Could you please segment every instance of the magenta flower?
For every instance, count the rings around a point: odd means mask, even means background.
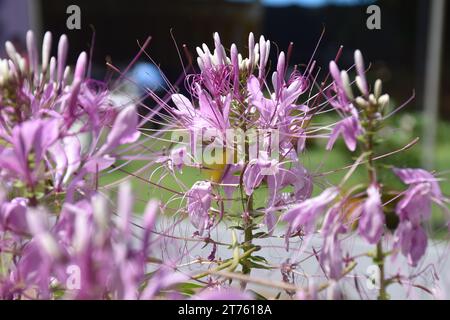
[[[244,189],[247,195],[251,195],[256,188],[260,185],[264,178],[271,176],[276,174],[279,170],[277,161],[273,159],[268,159],[267,156],[261,156],[257,159],[253,159],[249,162],[247,167],[244,171],[243,178]]]
[[[194,107],[190,101],[184,96],[180,94],[175,94],[171,96],[171,98],[178,110],[173,110],[174,113],[179,116],[176,121],[181,121],[184,127],[192,134],[199,134],[205,129],[209,129],[208,133],[219,137],[221,142],[223,142],[222,134],[230,127],[229,116],[231,101],[231,95],[224,96],[212,97],[204,90],[197,87],[196,89],[198,97],[198,109]]]
[[[298,232],[300,228],[307,234],[313,231],[318,216],[324,212],[328,206],[332,203],[339,193],[337,188],[332,187],[325,190],[319,195],[313,198],[301,202],[290,209],[283,215],[282,220],[290,224],[286,235],[288,236],[292,233]]]
[[[400,219],[400,223],[395,233],[396,247],[399,247],[404,255],[408,257],[409,263],[415,266],[425,252],[427,245],[427,237],[421,225],[431,217],[431,205],[433,201],[442,207],[444,198],[442,194],[436,178],[430,173],[422,169],[399,169],[395,168],[394,172],[403,182],[409,186],[402,198],[398,203],[396,207],[396,212]]]
[[[186,275],[179,274],[167,267],[163,274],[160,270],[153,281],[149,281],[146,275],[148,257],[151,253],[152,235],[155,225],[159,204],[154,201],[148,203],[144,214],[142,240],[134,238],[131,219],[133,203],[130,184],[120,185],[118,205],[120,216],[116,219],[108,207],[106,199],[96,194],[89,202],[85,199],[75,204],[65,204],[58,220],[49,219],[49,213],[42,208],[28,209],[26,214],[27,228],[33,237],[30,241],[24,243],[24,247],[10,271],[10,279],[17,283],[21,283],[21,290],[18,294],[25,292],[31,288],[35,289],[40,298],[51,298],[50,286],[56,286],[64,290],[66,298],[89,299],[98,299],[107,297],[113,299],[140,299],[153,298],[162,290],[187,279]],[[71,280],[67,270],[78,270],[75,275],[80,276],[73,284],[74,288],[66,287]],[[3,296],[15,295],[0,283]]]
[[[431,214],[431,203],[434,202],[441,206],[444,199],[436,178],[430,173],[422,169],[394,169],[394,173],[405,183],[409,185],[409,187],[402,198],[397,205],[396,211],[399,216],[401,221],[408,220],[417,225],[423,221],[428,220]]]
[[[135,142],[139,139],[140,133],[137,128],[138,122],[138,116],[134,106],[129,106],[120,111],[113,123],[112,127],[107,136],[106,141],[98,150],[92,153],[92,155],[88,154],[88,160],[85,166],[85,169],[90,172],[94,172],[101,171],[108,167],[115,162],[115,152],[118,147],[124,144],[127,144]]]
[[[294,162],[288,169],[281,165],[274,175],[267,175],[267,182],[269,194],[268,203],[269,207],[280,206],[303,201],[311,197],[313,189],[313,182],[311,174],[299,162],[294,160]],[[287,187],[292,187],[294,191],[289,194],[284,193],[281,191]]]
[[[49,147],[54,143],[58,137],[58,121],[54,120],[39,120],[31,120],[20,124],[14,127],[11,139],[12,148],[6,148],[1,152],[0,163],[0,168],[2,168],[9,174],[25,182],[30,186],[34,186],[40,178],[39,175],[42,169],[41,164]]]
[[[340,134],[343,136],[345,143],[347,147],[350,151],[355,151],[357,144],[357,138],[362,132],[357,113],[355,113],[337,123],[334,127],[326,147],[327,150],[331,150]]]
[[[284,80],[285,71],[282,67],[285,54],[281,53],[279,58],[280,70],[273,73],[273,80],[274,92],[270,98],[265,98],[262,86],[260,82],[255,76],[251,76],[247,83],[247,88],[249,95],[249,101],[251,105],[256,107],[260,115],[258,122],[261,128],[287,127],[288,130],[294,119],[299,123],[307,120],[306,114],[300,111],[300,119],[291,115],[291,112],[295,109],[302,109],[294,105],[296,101],[308,88],[305,78],[294,74],[290,82],[286,83]],[[285,132],[287,135],[289,132]]]
[[[338,238],[338,234],[342,232],[339,225],[330,229],[330,233],[324,234],[324,242],[321,248],[319,259],[320,263],[328,277],[335,280],[339,279],[342,273],[343,265],[343,257],[340,239]]]
[[[206,181],[197,181],[192,187],[186,194],[187,198],[187,208],[192,225],[198,229],[199,234],[202,234],[204,230],[208,230],[212,226],[212,222],[209,211],[211,206],[212,198],[212,190],[211,183]]]
[[[23,198],[15,198],[8,202],[3,199],[0,199],[0,231],[7,232],[5,231],[10,231],[17,234],[24,234],[28,233],[28,225],[26,219],[27,203],[27,199]]]
[[[416,266],[425,253],[427,246],[428,238],[423,228],[419,225],[414,225],[410,220],[405,220],[399,224],[395,233],[395,240],[394,247],[399,248],[402,254],[407,257],[408,261],[412,266]]]
[[[383,231],[385,221],[385,217],[382,206],[380,192],[378,186],[372,184],[367,190],[367,197],[361,207],[361,215],[359,220],[358,227],[359,234],[369,242],[369,243],[374,244],[379,242],[381,238]]]
[[[332,106],[336,109],[341,111],[345,113],[351,113],[354,107],[349,98],[347,93],[346,86],[348,86],[348,83],[345,83],[342,78],[342,74],[337,65],[334,61],[330,61],[329,67],[330,73],[334,81],[332,85],[331,89],[329,93],[329,101]]]
[[[339,135],[342,135],[347,146],[350,151],[355,151],[357,144],[357,138],[363,133],[363,129],[360,123],[358,112],[353,103],[354,98],[350,83],[349,77],[346,71],[339,71],[338,67],[334,61],[331,61],[329,68],[331,74],[334,80],[331,87],[328,91],[328,100],[331,105],[345,117],[335,125],[329,139],[326,149],[331,150]],[[364,64],[360,51],[355,51],[355,62],[357,69],[358,76],[356,77],[356,81],[361,90],[367,95],[367,82],[364,73]]]
[[[341,240],[339,239],[339,235],[348,231],[350,227],[344,223],[343,217],[345,217],[342,207],[342,200],[329,209],[325,217],[321,230],[321,235],[323,236],[324,242],[320,251],[319,260],[322,267],[328,277],[335,280],[339,279],[342,273],[343,265],[343,257],[341,245]]]

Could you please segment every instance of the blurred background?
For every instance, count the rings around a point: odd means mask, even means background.
[[[93,76],[101,79],[105,77],[106,60],[122,68],[130,62],[139,50],[138,41],[142,44],[149,35],[152,39],[147,51],[154,61],[161,66],[170,81],[174,82],[183,71],[175,43],[180,47],[184,44],[194,56],[196,47],[205,42],[212,46],[212,33],[218,30],[225,46],[235,42],[242,50],[246,50],[247,35],[252,30],[258,38],[261,33],[273,42],[273,56],[280,50],[286,50],[291,40],[295,46],[290,63],[308,63],[322,33],[324,34],[315,57],[320,66],[327,68],[329,60],[333,59],[340,45],[344,45],[344,53],[339,65],[348,67],[352,65],[353,52],[357,47],[363,51],[367,64],[371,63],[369,75],[370,80],[381,78],[384,84],[384,90],[391,95],[393,108],[402,104],[415,93],[415,98],[407,107],[392,118],[384,132],[387,141],[380,147],[380,152],[388,152],[405,145],[417,136],[421,136],[421,143],[411,150],[389,159],[394,165],[415,167],[424,165],[445,174],[450,167],[450,80],[450,34],[449,14],[450,7],[445,0],[413,0],[409,1],[391,0],[169,0],[162,1],[146,0],[125,1],[121,0],[98,1],[51,0],[0,0],[0,41],[11,39],[18,48],[24,48],[25,32],[31,28],[41,35],[48,29],[56,36],[64,33],[68,35],[71,49],[69,62],[74,63],[79,52],[85,50],[90,51],[93,42]],[[157,85],[161,80],[147,57],[143,57],[133,72],[136,80],[144,86]],[[77,4],[81,10],[81,30],[69,30],[66,25],[68,6]],[[370,4],[380,7],[381,30],[370,30],[365,24],[371,15],[366,12]],[[332,166],[349,163],[343,150],[341,159],[338,152],[333,154]],[[323,145],[311,147],[317,149],[317,154],[311,153],[310,163],[323,158]],[[91,41],[95,30],[95,42]],[[0,55],[5,55],[1,48]],[[445,190],[450,192],[448,185]]]

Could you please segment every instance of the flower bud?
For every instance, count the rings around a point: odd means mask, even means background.
[[[69,76],[70,76],[71,68],[68,66],[67,65],[64,71],[63,78],[63,82],[62,80],[61,86],[62,88],[67,84]]]
[[[349,77],[347,72],[345,71],[341,71],[340,77],[341,77],[342,84],[346,94],[349,99],[353,100],[354,98],[350,83]]]
[[[370,94],[369,97],[369,103],[373,105],[376,105],[377,104],[377,100],[374,95],[375,94]]]
[[[50,57],[51,45],[52,39],[52,35],[51,33],[47,31],[44,36],[42,47],[42,73],[45,73],[47,70]]]
[[[68,41],[67,36],[63,34],[60,38],[58,45],[58,53],[57,60],[58,64],[57,71],[57,82],[59,83],[61,82],[63,78],[63,74],[65,67],[68,50]]]
[[[5,44],[5,49],[8,56],[13,62],[15,62],[17,57],[17,53],[15,48],[13,44],[9,41],[6,41]]]
[[[365,99],[361,97],[357,97],[355,100],[356,104],[362,109],[367,109],[369,106],[369,104]]]
[[[390,98],[388,94],[386,94],[382,95],[382,96],[378,98],[378,102],[380,109],[382,109],[389,105]]]
[[[55,81],[56,61],[55,57],[51,57],[49,67],[49,75],[50,81]]]
[[[381,96],[382,92],[382,81],[379,79],[377,79],[374,86],[374,94],[377,99]]]
[[[255,52],[254,51],[255,45],[254,40],[254,36],[252,32],[250,32],[248,40],[249,59],[249,65],[251,69],[254,64],[255,64],[254,56]]]
[[[365,75],[365,69],[364,62],[362,54],[360,50],[356,50],[354,54],[354,57],[356,69],[358,75],[360,79],[357,83],[358,87],[363,95],[368,95],[368,87]]]
[[[34,34],[31,30],[29,30],[26,35],[26,42],[29,61],[30,68],[29,66],[29,68],[31,72],[33,72],[37,73],[38,71],[38,55],[36,47],[35,39]]]
[[[83,80],[85,75],[87,62],[87,56],[86,52],[82,52],[79,56],[77,61],[74,76],[74,80],[78,79],[79,80]]]

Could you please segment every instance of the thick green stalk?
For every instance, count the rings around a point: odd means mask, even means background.
[[[244,252],[247,252],[253,248],[254,246],[252,242],[253,240],[253,220],[252,216],[253,206],[253,197],[251,196],[247,198],[247,213],[244,219],[244,239],[243,248]],[[245,257],[245,258],[241,260],[242,268],[242,273],[245,275],[250,275],[251,271],[250,261],[249,259],[250,255]],[[244,290],[246,286],[246,282],[241,282],[241,289]]]
[[[243,248],[244,252],[249,251],[253,246],[252,242],[253,240],[253,216],[252,218],[253,211],[253,196],[252,195],[244,197],[246,203],[245,207],[243,229],[244,227],[244,239]],[[242,269],[242,273],[245,275],[250,275],[251,271],[249,256],[242,260],[241,259]],[[249,156],[250,158],[249,147],[249,142],[247,139],[245,142],[245,156],[247,164],[250,161]],[[247,284],[246,282],[241,282],[241,289],[244,290]],[[241,184],[241,192],[243,189],[243,184]]]

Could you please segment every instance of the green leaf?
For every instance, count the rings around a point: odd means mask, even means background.
[[[249,259],[254,261],[257,262],[261,262],[267,264],[268,264],[268,262],[264,257],[260,256],[250,256]]]
[[[203,286],[199,284],[187,282],[186,283],[182,283],[178,285],[178,288],[180,292],[190,296],[196,293],[196,289],[202,288]]]
[[[259,232],[253,235],[255,236],[252,237],[261,239],[263,238],[267,238],[268,234],[265,232]]]
[[[271,270],[272,268],[272,267],[265,265],[253,262],[254,261],[246,261],[247,264],[250,268],[259,269]]]

